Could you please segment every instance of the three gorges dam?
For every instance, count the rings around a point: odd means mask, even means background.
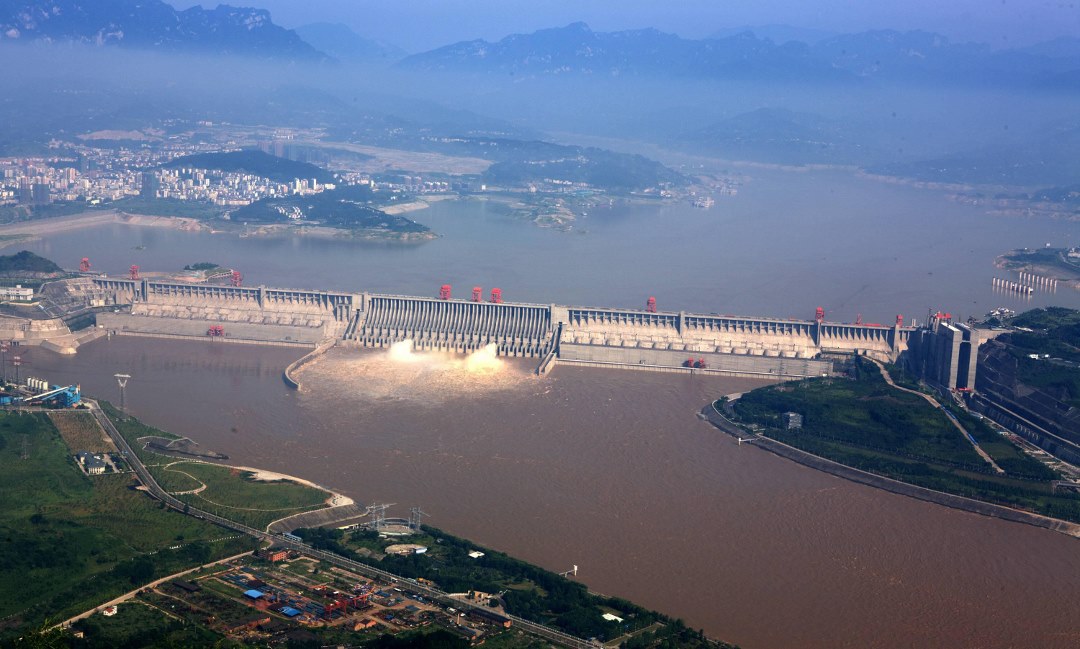
[[[905,350],[914,327],[905,326],[900,315],[892,325],[829,322],[820,308],[813,319],[802,320],[661,311],[651,297],[642,310],[506,302],[498,288],[485,297],[477,286],[469,299],[454,299],[447,284],[433,297],[240,286],[138,278],[82,277],[45,284],[38,299],[50,322],[8,322],[0,337],[47,345],[63,353],[74,353],[79,343],[103,335],[198,338],[254,344],[291,345],[324,349],[334,345],[385,348],[408,339],[416,350],[467,353],[494,345],[500,356],[537,359],[537,373],[546,373],[559,363],[662,371],[703,372],[781,380],[830,374],[838,357],[860,354],[892,362]]]

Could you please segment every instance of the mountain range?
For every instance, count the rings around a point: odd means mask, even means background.
[[[266,10],[219,5],[210,10],[195,6],[180,12],[162,0],[0,0],[0,42],[73,42],[136,48],[218,54],[238,54],[263,58],[311,61],[325,61],[330,58],[306,42],[293,31],[274,24]]]
[[[407,56],[405,51],[393,45],[376,40],[365,38],[357,34],[344,24],[336,23],[312,23],[295,28],[295,32],[305,41],[317,49],[342,62],[394,62]]]
[[[662,77],[676,79],[699,79],[858,83],[885,81],[945,82],[954,85],[994,85],[1073,89],[1080,87],[1080,38],[1063,38],[1020,49],[996,50],[984,44],[954,43],[942,35],[925,32],[885,30],[836,35],[775,25],[734,33],[722,29],[709,38],[694,40],[653,29],[599,32],[580,22],[526,34],[513,34],[495,42],[480,40],[464,41],[410,56],[396,47],[357,35],[344,24],[315,23],[292,30],[274,24],[266,10],[219,5],[212,10],[196,6],[179,11],[163,0],[0,0],[0,42],[69,42],[171,51],[242,55],[275,60],[399,63],[405,69],[445,72],[450,71],[517,76]]]
[[[413,69],[541,76],[559,75],[626,76],[662,75],[673,78],[783,80],[814,82],[851,82],[885,80],[915,80],[953,83],[1073,87],[1080,64],[1080,43],[1067,38],[1046,46],[1017,50],[995,50],[984,44],[952,43],[944,36],[926,32],[881,30],[827,37],[810,44],[792,40],[779,44],[748,31],[718,38],[692,40],[651,29],[598,33],[579,21],[563,27],[512,35],[495,42],[480,40],[464,41],[405,58],[400,65]]]

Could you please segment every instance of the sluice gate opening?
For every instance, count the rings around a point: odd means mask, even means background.
[[[539,305],[464,301],[413,297],[372,295],[367,297],[362,318],[358,315],[356,323],[350,325],[348,338],[366,347],[386,347],[405,340],[412,340],[416,350],[468,353],[495,344],[499,355],[519,357],[543,357],[552,347],[553,327],[550,307]]]

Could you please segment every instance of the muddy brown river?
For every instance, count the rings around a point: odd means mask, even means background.
[[[30,348],[23,372],[61,382],[81,382],[86,393],[117,400],[114,372],[132,374],[126,397],[132,412],[148,422],[195,439],[240,463],[292,474],[340,490],[362,502],[396,503],[390,514],[403,516],[416,504],[432,515],[425,522],[560,572],[579,564],[579,579],[595,591],[622,596],[684,619],[691,625],[746,648],[927,647],[1080,647],[1080,541],[1053,532],[966,513],[853,484],[736,443],[695,416],[709,399],[756,386],[748,380],[560,367],[546,379],[531,376],[532,363],[480,360],[470,368],[461,357],[392,357],[389,353],[337,350],[301,371],[301,392],[285,388],[280,370],[302,352],[295,349],[121,338],[90,343],[72,358]]]

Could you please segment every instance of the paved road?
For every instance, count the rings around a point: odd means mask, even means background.
[[[899,386],[892,379],[883,364],[873,359],[867,359],[872,361],[878,368],[882,376],[891,387],[904,392],[916,395],[926,400],[934,407],[941,410],[980,456],[987,463],[999,474],[1005,474],[1004,470],[981,448],[970,434],[949,410],[943,408],[939,402],[931,396],[924,393]]]

